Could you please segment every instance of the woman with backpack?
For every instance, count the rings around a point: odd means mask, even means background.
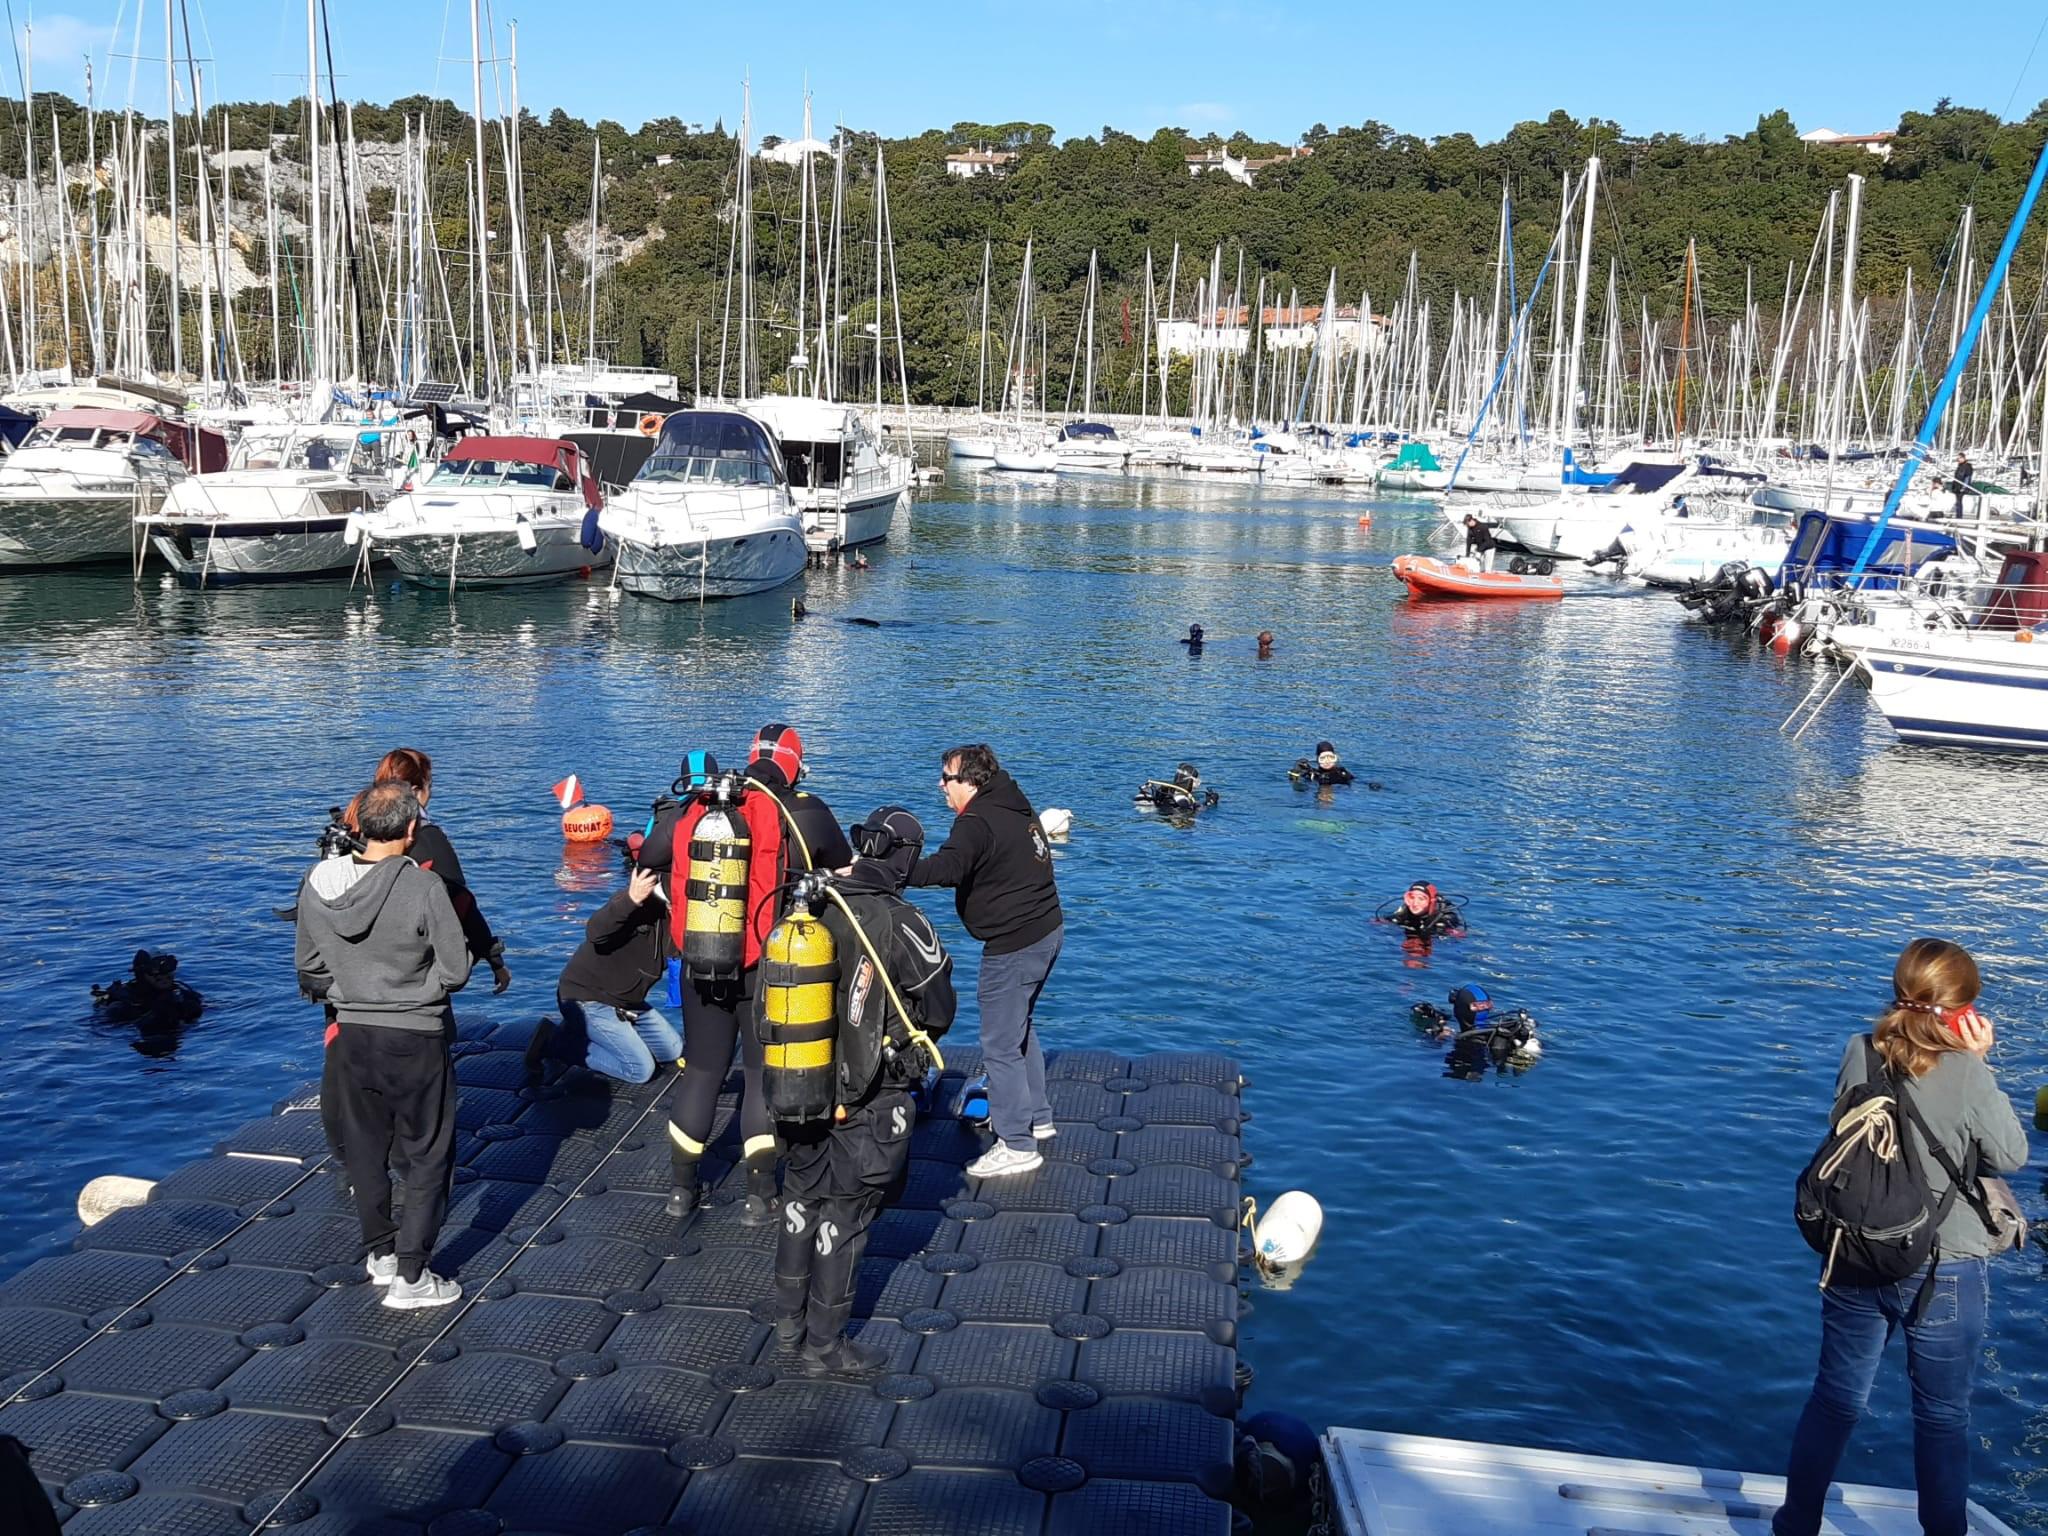
[[[1773,1536],[1813,1536],[1820,1528],[1828,1489],[1871,1390],[1887,1340],[1902,1326],[1906,1334],[1914,1419],[1915,1473],[1920,1524],[1928,1536],[1964,1536],[1968,1523],[1970,1397],[1989,1312],[1988,1259],[2017,1239],[1978,1184],[1979,1177],[2016,1171],[2027,1161],[2027,1136],[1986,1060],[1994,1039],[1991,1022],[1973,1009],[1981,988],[1978,966],[1967,950],[1945,941],[1920,937],[1905,947],[1894,969],[1894,999],[1870,1032],[1851,1040],[1839,1069],[1833,1131],[1800,1184],[1799,1219],[1828,1262],[1822,1282],[1823,1334],[1817,1378],[1792,1438],[1785,1503],[1772,1519]],[[1883,1198],[1904,1199],[1925,1213],[1930,1231],[1888,1242],[1897,1227],[1855,1223],[1847,1203],[1859,1199],[1872,1211]]]

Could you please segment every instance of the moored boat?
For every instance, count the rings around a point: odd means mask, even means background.
[[[912,467],[907,456],[886,451],[857,407],[799,396],[764,396],[747,403],[746,411],[769,428],[781,449],[791,498],[803,523],[806,544],[814,553],[848,549],[885,539],[894,513],[906,502]]]
[[[142,410],[73,405],[50,412],[0,467],[0,568],[31,568],[133,560],[136,518],[158,507],[168,489],[193,473],[220,470],[227,462],[227,446],[221,435]]]
[[[467,437],[453,446],[423,483],[403,490],[380,510],[358,518],[355,527],[366,543],[365,556],[387,555],[405,580],[425,585],[526,584],[561,580],[610,563],[611,554],[589,525],[589,514],[603,507],[602,496],[578,448],[567,440],[532,437]]]
[[[616,547],[615,584],[631,594],[670,601],[694,601],[750,595],[783,585],[802,574],[808,559],[804,530],[790,493],[786,467],[772,433],[750,413],[733,407],[705,407],[674,413],[663,424],[654,451],[632,484],[610,501],[597,521]]]

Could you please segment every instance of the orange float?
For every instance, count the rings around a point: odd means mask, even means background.
[[[601,841],[609,837],[613,829],[613,816],[609,809],[599,805],[578,805],[562,814],[562,830],[566,839],[573,843],[588,843]]]

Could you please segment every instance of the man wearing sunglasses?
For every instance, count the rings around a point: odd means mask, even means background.
[[[957,911],[969,934],[984,943],[978,986],[981,1039],[996,1144],[966,1169],[977,1179],[1028,1173],[1043,1164],[1037,1143],[1057,1135],[1047,1092],[1044,1057],[1033,1021],[1034,1008],[1060,952],[1064,924],[1048,842],[1033,807],[987,745],[968,745],[945,754],[939,784],[956,821],[944,845],[915,864],[907,880],[910,886],[954,888]]]

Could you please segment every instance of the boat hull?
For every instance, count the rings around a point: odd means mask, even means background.
[[[803,493],[792,493],[803,525],[805,544],[813,553],[827,553],[837,549],[849,549],[885,540],[898,507],[905,499],[909,482],[909,464],[900,460],[900,469],[892,471],[881,483],[848,494],[842,503],[835,504],[832,493],[819,493],[815,500],[806,500]]]
[[[582,544],[580,525],[544,524],[530,525],[535,547],[525,548],[514,529],[475,531],[458,534],[408,533],[372,540],[372,552],[389,558],[402,579],[414,584],[447,587],[453,585],[524,585],[566,580],[611,564],[612,550],[594,554]]]
[[[1394,574],[1406,584],[1412,599],[1420,601],[1557,601],[1563,597],[1563,582],[1556,577],[1471,570],[1426,556],[1404,555],[1393,561]]]
[[[347,517],[310,518],[294,524],[249,524],[153,523],[149,528],[151,545],[183,583],[196,586],[241,582],[282,581],[345,574],[355,567],[359,554],[346,540]]]
[[[773,590],[796,579],[804,570],[808,556],[802,538],[790,530],[777,529],[733,538],[710,538],[700,542],[651,544],[623,538],[617,542],[615,584],[631,594],[664,601],[687,602],[748,596]]]
[[[1975,631],[1961,639],[1937,634],[1902,633],[1860,645],[1855,653],[1868,680],[1873,701],[1903,741],[2003,751],[2048,752],[2048,643],[2025,644],[2010,633]]]
[[[134,496],[33,496],[0,498],[0,569],[25,569],[132,561],[134,554],[134,523],[138,513],[153,510],[162,496],[159,490],[139,499]]]
[[[976,434],[961,434],[948,436],[948,452],[952,458],[967,460],[988,460],[996,457],[996,444],[993,437]]]

